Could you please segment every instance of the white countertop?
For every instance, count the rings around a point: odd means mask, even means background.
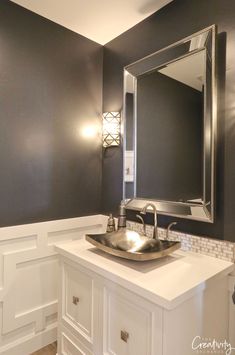
[[[83,239],[58,245],[57,244],[56,249],[58,253],[110,280],[151,301],[167,309],[172,309],[188,299],[198,292],[206,288],[209,282],[226,275],[233,271],[234,267],[233,263],[197,253],[189,252],[177,251],[165,258],[151,261],[143,262],[131,261],[115,257],[107,254],[99,250]]]

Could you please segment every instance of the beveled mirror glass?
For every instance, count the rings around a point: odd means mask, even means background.
[[[136,62],[128,66],[124,70],[124,171],[123,197],[126,202],[126,208],[139,210],[148,202],[153,202],[160,214],[168,215],[209,222],[214,222],[214,188],[215,166],[216,114],[215,49],[215,40],[216,30],[214,25]]]

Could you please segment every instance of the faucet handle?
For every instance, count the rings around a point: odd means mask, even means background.
[[[177,222],[173,222],[169,224],[167,228],[166,235],[166,240],[170,239],[169,238],[169,233],[172,226],[177,225]]]
[[[147,211],[148,207],[152,207],[151,208],[154,214],[154,223],[153,234],[152,238],[158,240],[158,229],[157,224],[158,226],[157,217],[157,210],[156,206],[152,203],[147,203],[142,209],[140,213],[145,215],[145,214],[150,211]]]
[[[142,222],[143,226],[143,233],[146,237],[146,227],[143,217],[137,214],[136,213],[136,218],[140,220]]]

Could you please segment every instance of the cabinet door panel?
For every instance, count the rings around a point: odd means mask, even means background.
[[[121,294],[114,290],[105,289],[104,316],[104,354],[111,355],[161,355],[161,351],[156,350],[162,348],[160,343],[156,348],[154,336],[158,337],[155,325],[156,318],[156,314],[152,305],[147,307],[145,302],[135,297],[130,297],[127,293]],[[161,329],[161,315],[158,320],[159,322],[159,329]]]
[[[64,283],[64,295],[63,299],[64,305],[63,319],[71,325],[84,337],[92,344],[92,336],[93,326],[92,322],[93,318],[93,280],[89,275],[74,268],[71,265],[65,264],[64,270],[65,274]]]

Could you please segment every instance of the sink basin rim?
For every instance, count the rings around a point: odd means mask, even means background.
[[[119,249],[110,247],[103,244],[97,241],[97,237],[99,236],[101,237],[105,235],[105,233],[102,234],[87,234],[85,235],[85,239],[90,243],[99,249],[109,254],[126,259],[130,260],[139,261],[144,261],[158,259],[166,256],[172,253],[181,247],[181,243],[177,241],[167,241],[173,244],[168,248],[159,251],[141,252],[132,252],[126,251]],[[160,241],[164,243],[164,241],[167,242],[166,240],[162,240]]]

